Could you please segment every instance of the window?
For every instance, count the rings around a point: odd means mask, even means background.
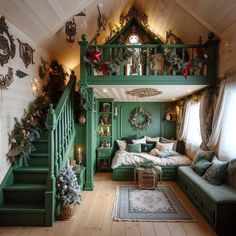
[[[236,143],[235,139],[236,129],[236,83],[235,83],[230,86],[227,86],[225,90],[226,95],[225,98],[225,103],[223,107],[222,126],[219,145],[219,154],[220,158],[226,160],[235,159],[236,157],[236,151],[235,147]]]
[[[200,102],[197,103],[192,103],[189,105],[188,118],[186,121],[187,122],[186,127],[186,141],[199,147],[202,141],[200,129],[200,120],[199,116]]]

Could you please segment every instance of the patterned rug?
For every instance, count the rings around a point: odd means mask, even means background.
[[[172,188],[168,186],[164,186],[154,190],[140,190],[136,187],[130,186],[117,186],[117,197],[114,205],[113,212],[113,220],[122,221],[194,221],[185,208],[178,199],[175,194]]]

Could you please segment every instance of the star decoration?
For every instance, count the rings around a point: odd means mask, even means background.
[[[89,59],[93,62],[100,62],[102,53],[99,51],[98,52],[95,48],[95,50],[90,52],[89,55]]]

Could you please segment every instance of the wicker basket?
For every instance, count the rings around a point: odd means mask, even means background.
[[[61,205],[60,211],[62,220],[68,220],[72,218],[72,217],[76,215],[78,208],[78,204],[74,203],[67,205]]]

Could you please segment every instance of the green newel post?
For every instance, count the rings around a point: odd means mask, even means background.
[[[55,112],[53,108],[53,105],[51,103],[47,116],[47,123],[49,131],[48,154],[48,162],[49,170],[47,180],[47,190],[45,194],[45,207],[46,211],[45,216],[45,226],[52,226],[55,220],[55,194],[56,190],[55,186],[56,182],[55,183],[55,178],[54,167],[56,171],[57,171],[57,169],[56,165],[54,166],[54,131],[56,123],[56,117]]]
[[[78,42],[78,43],[80,46],[80,86],[87,86],[87,71],[86,66],[84,62],[84,55],[86,55],[88,43],[88,39],[86,35],[84,33],[81,37],[82,39],[83,40]]]
[[[93,190],[94,186],[94,161],[96,157],[95,149],[96,151],[96,149],[94,145],[94,139],[96,138],[96,134],[94,134],[95,130],[94,123],[94,96],[93,89],[89,87],[83,86],[84,87],[80,87],[80,89],[81,95],[84,100],[84,102],[83,106],[86,111],[86,175],[85,190]]]

